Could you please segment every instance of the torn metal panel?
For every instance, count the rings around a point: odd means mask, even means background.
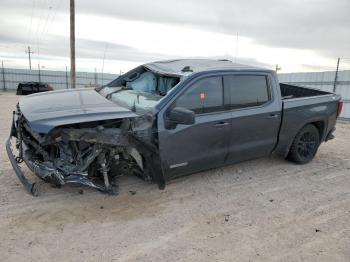
[[[16,147],[19,152],[17,158],[24,161],[31,171],[40,178],[57,186],[68,184],[79,184],[91,187],[110,194],[116,194],[118,190],[118,177],[125,174],[133,173],[147,181],[154,181],[150,168],[151,164],[144,165],[145,157],[140,153],[149,150],[141,148],[147,143],[151,143],[153,134],[152,125],[154,119],[153,115],[147,115],[137,118],[128,118],[120,120],[91,122],[77,125],[67,125],[53,129],[47,134],[40,134],[32,130],[26,119],[18,108],[13,124],[13,132],[16,136]],[[34,189],[34,185],[29,182],[21,171],[13,154],[9,139],[8,153],[15,170],[17,175],[29,192],[37,194]],[[133,135],[143,142],[134,143]]]
[[[30,183],[30,181],[25,177],[23,172],[19,166],[17,161],[16,160],[15,156],[12,151],[11,147],[11,143],[10,138],[9,138],[6,143],[6,150],[11,164],[16,174],[20,181],[28,192],[34,196],[37,196],[38,194],[37,188],[35,183]]]
[[[160,164],[158,148],[158,136],[155,105],[180,81],[179,76],[161,75],[150,71],[145,67],[141,66],[113,82],[113,86],[97,90],[89,89],[81,89],[58,91],[42,94],[37,94],[21,98],[14,116],[11,137],[16,138],[16,147],[18,151],[18,162],[23,161],[40,178],[57,186],[72,183],[86,185],[107,193],[118,193],[118,177],[125,174],[134,174],[148,182],[156,182],[160,187],[164,187],[165,181]],[[29,188],[31,183],[24,179],[23,172],[18,175],[25,186]],[[13,156],[12,150],[9,154]]]
[[[107,100],[94,90],[84,88],[86,89],[63,90],[44,93],[40,93],[28,96],[22,97],[19,102],[19,106],[30,127],[34,132],[47,134],[56,127],[72,124],[96,121],[121,119],[126,118],[137,117],[137,115],[129,109],[117,105],[111,101]]]
[[[69,129],[65,128],[60,130],[62,135],[55,140],[61,139],[67,141],[83,141],[89,143],[97,143],[103,145],[125,146],[129,145],[127,137],[127,134],[123,133],[121,129],[115,128],[105,128],[102,126],[98,126],[95,128]]]

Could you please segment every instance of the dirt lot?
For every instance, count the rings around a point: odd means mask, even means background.
[[[163,192],[158,190],[156,185],[150,185],[133,177],[124,177],[121,181],[121,192],[119,196],[107,196],[87,188],[66,186],[60,189],[52,188],[26,171],[31,180],[39,183],[40,197],[34,198],[26,193],[13,171],[6,155],[4,144],[9,132],[12,111],[17,100],[13,93],[0,93],[1,164],[0,175],[0,261],[328,261],[350,261],[350,123],[338,123],[336,139],[322,145],[314,161],[304,166],[296,165],[276,157],[260,159],[202,173],[172,181]],[[78,193],[83,189],[83,194]]]

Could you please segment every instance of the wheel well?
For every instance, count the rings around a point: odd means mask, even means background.
[[[318,122],[314,122],[310,123],[310,124],[314,125],[317,129],[319,133],[320,139],[321,142],[323,135],[325,127],[325,125],[324,121],[316,121]]]
[[[317,129],[319,133],[319,137],[320,141],[319,142],[323,141],[322,140],[323,134],[325,130],[325,125],[324,121],[320,120],[322,121],[317,121],[305,124],[298,132],[300,132],[302,128],[310,124],[315,126]],[[287,152],[284,152],[284,157],[286,157],[290,151],[291,146],[294,140],[298,133],[294,136],[294,137],[292,141],[287,148],[288,148]]]

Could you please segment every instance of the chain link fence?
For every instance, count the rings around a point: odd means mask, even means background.
[[[343,104],[343,110],[340,116],[341,118],[350,119],[350,70],[345,70],[343,71],[312,72],[300,73],[284,73],[278,74],[279,81],[285,83],[293,84],[301,86],[313,88],[329,92],[334,92],[342,96]]]
[[[16,69],[6,68],[2,67],[0,71],[0,88],[5,91],[8,90],[16,90],[19,83],[22,82],[43,82],[48,84],[56,90],[62,89],[66,89],[70,88],[70,72],[68,71],[35,70],[20,69]],[[89,87],[94,87],[104,85],[117,78],[119,76],[116,74],[81,72],[77,72],[76,77],[76,88]]]
[[[317,72],[295,73],[284,73],[278,74],[279,80],[281,82],[300,85],[301,86],[309,87],[331,92],[335,92],[341,95],[344,103],[344,107],[341,116],[343,118],[350,119],[350,70],[340,70],[344,68],[340,67],[339,66],[338,71]],[[64,71],[39,70],[15,69],[1,67],[0,74],[0,88],[3,90],[16,90],[19,83],[22,82],[43,82],[48,84],[56,90],[70,88],[70,71]],[[77,72],[76,77],[76,88],[89,87],[94,87],[104,85],[117,78],[117,74],[82,72]]]

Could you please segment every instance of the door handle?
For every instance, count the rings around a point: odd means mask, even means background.
[[[227,126],[230,124],[227,122],[221,122],[214,124],[215,125],[213,126],[218,128]]]
[[[266,118],[278,118],[279,116],[279,114],[271,114]]]

